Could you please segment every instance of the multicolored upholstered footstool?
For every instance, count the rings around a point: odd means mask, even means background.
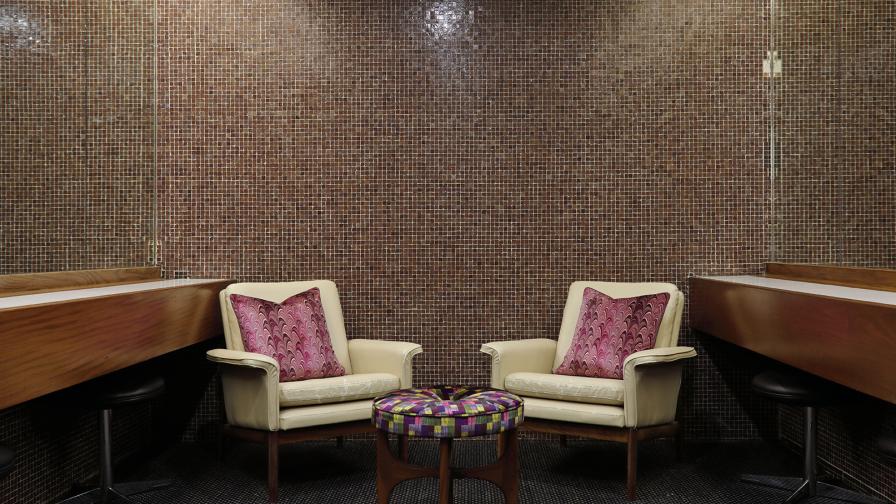
[[[501,488],[507,504],[517,504],[519,500],[519,468],[517,454],[517,428],[523,421],[523,402],[520,397],[502,390],[483,388],[439,387],[398,390],[374,399],[372,420],[377,429],[377,503],[387,504],[393,488],[402,481],[425,477],[439,477],[439,504],[452,503],[452,479],[473,478],[491,481]],[[494,463],[483,467],[460,469],[450,467],[452,440],[456,438],[482,436],[498,434],[498,460]],[[439,468],[434,468],[408,464],[408,437],[436,438],[440,439]],[[390,433],[400,437],[400,457],[396,457],[390,449],[388,437]]]

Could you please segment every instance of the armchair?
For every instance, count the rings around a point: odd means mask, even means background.
[[[226,348],[207,351],[208,359],[219,364],[227,419],[223,434],[268,445],[268,492],[271,503],[277,500],[278,474],[278,450],[280,445],[307,440],[336,437],[375,430],[371,424],[372,400],[375,396],[397,389],[412,386],[412,358],[423,351],[420,345],[403,342],[356,339],[347,340],[336,284],[329,280],[276,283],[240,283],[228,285],[220,294]],[[239,326],[230,298],[230,294],[240,294],[278,302],[315,287],[319,289],[328,331],[336,358],[345,369],[345,376],[280,383],[277,360],[262,354],[245,352]]]
[[[662,437],[677,437],[678,425],[675,420],[683,360],[697,355],[693,348],[677,346],[684,301],[683,295],[674,285],[665,283],[616,283],[579,281],[570,286],[558,340],[536,339],[485,343],[480,350],[492,357],[491,386],[509,391],[523,397],[526,420],[521,428],[528,430],[627,443],[627,498],[636,499],[637,447],[639,441]],[[586,286],[616,298],[630,297],[666,292],[671,295],[659,327],[655,348],[630,354],[624,361],[622,380],[552,374],[561,364],[572,342]]]

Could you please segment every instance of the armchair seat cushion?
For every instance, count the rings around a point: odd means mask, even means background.
[[[505,379],[505,389],[515,394],[526,397],[532,397],[590,404],[598,404],[618,406],[623,404],[624,392],[624,381],[615,379],[586,377],[528,372],[516,372],[508,375]]]
[[[591,404],[535,398],[524,398],[526,417],[530,419],[540,419],[621,428],[626,426],[624,407],[618,406]]]
[[[371,398],[400,388],[399,377],[388,373],[363,373],[342,376],[281,383],[279,385],[279,395],[280,407],[290,407],[347,402]]]
[[[353,401],[282,409],[279,413],[279,430],[288,430],[363,420],[371,419],[372,399],[365,399],[357,401]]]

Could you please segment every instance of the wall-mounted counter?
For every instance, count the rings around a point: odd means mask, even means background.
[[[92,285],[87,287],[0,297],[0,345],[3,357],[0,375],[0,410],[26,401],[218,336],[222,333],[217,294],[231,281],[216,279],[159,280],[157,269],[147,268],[156,278],[129,279],[133,283],[110,282],[116,285]]]
[[[896,271],[804,265],[768,264],[766,276],[695,277],[690,281],[690,324],[692,328],[869,395],[896,403],[896,312]]]

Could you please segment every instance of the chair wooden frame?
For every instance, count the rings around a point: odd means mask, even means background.
[[[627,445],[627,463],[626,496],[628,500],[636,500],[638,449],[638,442],[662,438],[672,438],[676,440],[677,453],[680,453],[680,442],[678,422],[639,428],[617,428],[569,422],[538,419],[528,419],[520,426],[521,430],[559,435],[564,437],[573,436],[623,443]]]
[[[570,284],[558,339],[536,338],[488,342],[482,345],[481,352],[490,355],[492,360],[491,387],[505,389],[533,402],[527,405],[526,420],[521,426],[522,430],[554,434],[562,437],[573,436],[624,443],[627,448],[626,496],[630,500],[636,499],[638,444],[642,441],[667,437],[675,438],[678,455],[681,447],[676,412],[681,384],[683,360],[697,356],[694,348],[677,345],[685,297],[675,285],[661,282],[617,282],[577,281]],[[579,392],[565,397],[564,388],[577,389],[582,383],[555,377],[548,382],[525,375],[553,376],[573,342],[586,291],[590,288],[617,299],[668,292],[669,297],[657,330],[656,339],[652,348],[630,353],[622,363],[621,383],[614,382],[613,386],[621,395],[603,397],[601,391],[588,401],[590,392],[583,394],[579,402]],[[515,383],[508,382],[509,377],[518,373]]]
[[[307,441],[336,438],[340,446],[344,436],[356,434],[371,433],[377,431],[369,420],[356,421],[279,431],[268,431],[238,427],[227,424],[222,427],[222,443],[225,436],[231,438],[258,444],[265,445],[267,450],[267,482],[269,502],[277,502],[278,498],[279,468],[279,446]]]
[[[345,435],[372,433],[374,428],[370,420],[371,406],[364,406],[366,399],[359,397],[349,400],[336,393],[332,396],[316,397],[308,404],[283,406],[282,394],[284,385],[278,382],[279,366],[275,359],[259,353],[246,352],[241,338],[239,324],[230,301],[230,294],[255,296],[265,299],[282,299],[310,289],[318,289],[335,356],[345,367],[345,375],[376,373],[390,374],[397,378],[397,383],[388,383],[388,389],[412,386],[412,358],[422,352],[422,347],[414,343],[382,340],[348,339],[345,330],[341,306],[336,285],[327,279],[310,281],[247,283],[232,284],[219,293],[219,297],[227,348],[212,349],[207,352],[207,359],[220,364],[227,424],[222,430],[221,443],[229,437],[266,445],[268,458],[268,486],[269,500],[274,503],[278,499],[279,446],[309,440],[335,438],[340,446]],[[362,392],[370,397],[368,404],[372,404],[372,396],[384,390]]]

